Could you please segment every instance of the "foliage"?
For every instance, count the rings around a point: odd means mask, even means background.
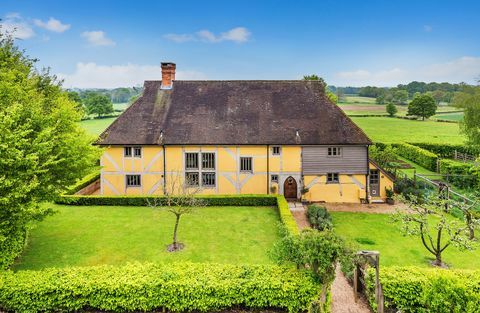
[[[434,99],[431,95],[427,94],[420,94],[414,96],[413,100],[409,103],[407,115],[410,116],[415,116],[420,117],[424,120],[436,114],[437,106]]]
[[[74,267],[62,269],[48,269],[40,271],[22,271],[15,273],[10,271],[0,274],[0,309],[18,312],[56,311],[71,312],[84,310],[117,312],[150,311],[164,310],[177,312],[194,311],[204,312],[224,310],[240,306],[251,309],[278,308],[294,312],[305,311],[318,294],[321,287],[307,271],[298,271],[291,268],[261,265],[242,266],[202,263],[145,264],[135,263],[120,267],[107,266],[89,267]]]
[[[472,155],[480,155],[480,147],[468,146],[464,144],[442,143],[419,142],[417,143],[410,143],[414,145],[430,151],[436,154],[440,157],[445,158],[451,158],[455,155],[455,151]]]
[[[461,122],[461,129],[464,134],[468,137],[469,144],[475,146],[480,147],[480,86],[476,86],[478,87],[472,88],[465,92],[456,94],[454,100],[455,105],[464,109],[464,118]]]
[[[288,206],[288,203],[283,195],[278,195],[276,198],[277,201],[276,204],[277,205],[281,221],[289,235],[295,235],[299,234],[299,230],[296,222]]]
[[[308,206],[307,210],[307,214],[308,220],[312,228],[319,230],[319,231],[328,230],[332,229],[333,223],[332,225],[332,220],[330,215],[325,207],[318,206],[318,205],[313,204]]]
[[[83,105],[82,100],[79,94],[80,93],[78,93],[74,91],[67,91],[67,95],[70,101],[74,102],[78,111],[83,113]]]
[[[386,106],[386,111],[390,117],[394,117],[398,111],[397,107],[392,103],[388,103]]]
[[[88,114],[95,114],[99,117],[108,115],[114,112],[113,106],[111,100],[106,96],[98,93],[90,92],[86,94],[86,95],[83,101]]]
[[[361,87],[358,93],[359,96],[367,97],[371,97],[375,98],[384,93],[386,89],[381,87],[369,86],[365,86],[367,87]]]
[[[396,180],[394,184],[394,193],[400,194],[404,196],[405,198],[410,199],[416,199],[419,201],[423,201],[427,195],[430,188],[426,183],[417,181],[416,183],[411,179],[407,177],[403,177]]]
[[[432,171],[436,171],[437,166],[437,162],[438,156],[434,153],[411,144],[404,143],[400,143],[395,145],[397,153],[400,155]]]
[[[480,305],[480,294],[477,289],[480,284],[480,271],[462,270],[457,270],[427,269],[415,267],[382,267],[380,275],[380,279],[383,289],[387,309],[409,313],[420,312],[443,313],[472,313],[477,312]],[[369,299],[372,300],[375,292],[375,275],[372,268],[366,278],[368,288],[366,292],[370,295]]]
[[[373,145],[369,147],[369,158],[373,160],[382,168],[390,172],[394,172],[393,171],[400,166],[397,161],[396,148],[389,144],[385,145],[376,143],[378,144]]]
[[[66,92],[62,91],[61,87],[55,76],[51,76],[48,71],[38,72],[35,68],[35,60],[29,59],[14,44],[13,39],[0,33],[0,196],[0,251],[1,263],[0,268],[4,268],[20,251],[30,224],[33,220],[40,220],[51,212],[48,208],[39,206],[39,202],[52,200],[67,186],[90,171],[99,156],[99,150],[91,145],[93,138],[88,137],[78,125],[81,115],[76,108],[76,104],[70,100]]]
[[[462,249],[472,249],[473,245],[468,235],[467,226],[462,222],[452,218],[450,214],[451,210],[458,205],[452,200],[446,199],[447,197],[441,194],[429,196],[425,201],[418,201],[418,199],[407,199],[401,196],[400,200],[408,205],[408,211],[402,210],[398,210],[393,217],[394,221],[401,222],[401,228],[403,233],[407,235],[419,237],[426,250],[432,254],[435,258],[431,265],[443,267],[444,265],[442,258],[442,254],[445,249],[452,245],[456,246]]]
[[[470,163],[465,163],[453,160],[445,159],[441,159],[439,163],[440,173],[445,176],[446,180],[456,186],[462,188],[480,188],[480,169],[477,165]],[[459,175],[461,176],[454,176]]]
[[[393,199],[393,198],[395,194],[396,193],[392,190],[394,189],[389,188],[385,188],[386,194],[386,198],[389,199]]]
[[[72,195],[91,184],[99,179],[100,179],[100,174],[97,170],[93,172],[80,179],[73,185],[67,188],[65,194]]]

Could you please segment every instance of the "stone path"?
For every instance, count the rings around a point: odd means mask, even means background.
[[[357,302],[355,302],[352,288],[337,265],[336,276],[331,287],[332,297],[331,313],[372,313],[369,306],[365,299],[359,298]],[[300,230],[310,227],[306,214],[306,208],[301,203],[297,204],[298,203],[289,202],[289,207],[295,219]]]

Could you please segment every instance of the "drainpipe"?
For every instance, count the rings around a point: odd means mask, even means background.
[[[270,151],[269,149],[270,145],[267,145],[267,193],[269,196],[270,192],[270,188],[269,188],[270,183],[269,164],[269,151]]]
[[[365,187],[366,197],[366,202],[368,205],[369,201],[369,163],[370,165],[369,158],[369,145],[366,146],[367,152],[367,166],[366,183]]]

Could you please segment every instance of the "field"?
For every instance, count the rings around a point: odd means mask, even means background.
[[[117,117],[112,117],[110,118],[95,119],[85,120],[81,121],[80,124],[87,132],[88,133],[94,135],[100,135],[116,118]]]
[[[146,207],[110,207],[90,206],[81,207],[53,205],[58,213],[37,224],[36,228],[31,231],[27,248],[14,267],[15,270],[32,269],[40,269],[50,267],[85,266],[107,264],[118,265],[136,261],[143,262],[169,262],[184,261],[240,264],[249,263],[262,264],[271,263],[267,253],[279,236],[277,232],[278,214],[274,207],[206,207],[197,209],[193,214],[183,216],[179,228],[179,241],[187,245],[181,252],[172,253],[166,252],[166,246],[171,243],[174,220],[174,215],[163,210]]]
[[[458,123],[450,123],[430,121],[417,121],[385,117],[352,117],[352,119],[373,141],[389,143],[400,142],[420,142],[443,143],[462,144],[466,140],[460,131]]]
[[[386,214],[331,212],[336,232],[345,238],[359,244],[361,249],[370,250],[376,250],[380,252],[380,258],[381,266],[391,266],[395,265],[402,266],[417,266],[426,267],[430,266],[428,262],[432,260],[433,256],[423,247],[419,238],[403,236],[400,230],[399,225],[392,222],[390,216]],[[452,245],[444,251],[443,257],[444,261],[452,268],[459,268],[478,269],[480,266],[480,250],[468,251],[461,251]]]

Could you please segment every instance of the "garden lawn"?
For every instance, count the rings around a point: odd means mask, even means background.
[[[110,118],[106,118],[94,119],[84,120],[80,122],[80,126],[86,130],[88,134],[89,133],[93,135],[99,135],[117,118],[115,117],[108,117]]]
[[[399,224],[393,223],[389,214],[356,213],[336,212],[330,212],[332,216],[335,230],[338,234],[346,239],[358,244],[362,250],[376,250],[380,252],[380,260],[381,266],[391,266],[395,265],[402,266],[417,266],[426,267],[430,266],[429,261],[433,260],[433,256],[423,247],[420,237],[406,236],[402,235]],[[480,268],[480,250],[468,251],[461,251],[455,247],[451,246],[446,249],[443,255],[443,261],[453,268],[457,268],[476,269]]]
[[[31,231],[27,248],[14,267],[15,270],[26,269],[40,269],[49,267],[85,266],[106,264],[117,265],[135,261],[146,262],[174,262],[178,261],[209,262],[237,264],[265,264],[273,262],[268,258],[268,251],[279,237],[277,226],[280,221],[275,207],[207,207],[199,208],[192,214],[181,217],[178,235],[178,240],[186,245],[183,251],[172,253],[166,251],[166,246],[171,243],[174,220],[173,214],[163,210],[146,207],[94,206],[67,206],[51,205],[59,212],[41,222]]]
[[[460,132],[458,123],[450,123],[430,121],[419,121],[402,119],[385,117],[350,117],[374,142],[394,143],[403,142],[418,142],[441,143],[461,144],[465,142],[465,137]]]

